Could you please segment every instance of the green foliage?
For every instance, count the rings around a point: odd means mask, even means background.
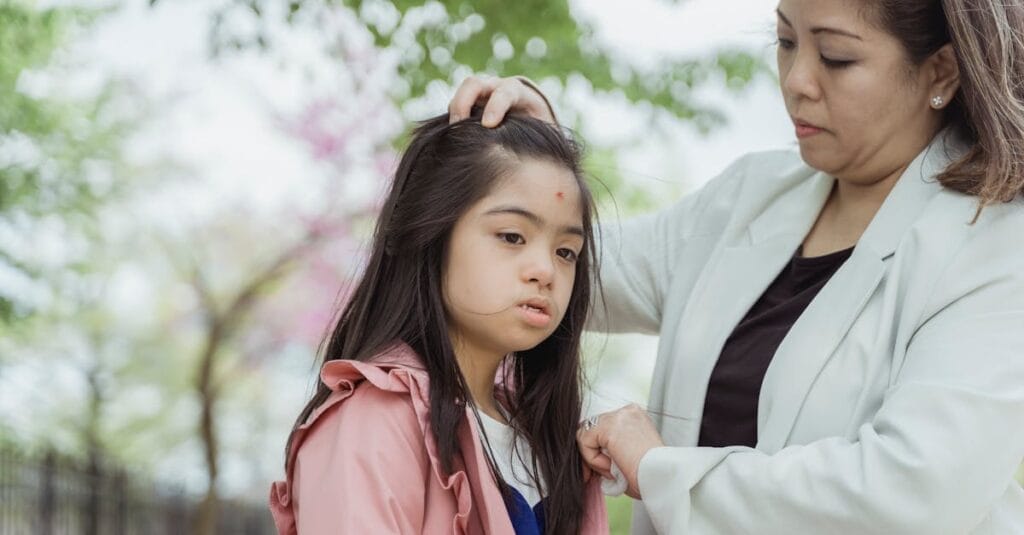
[[[651,190],[636,182],[628,180],[619,166],[617,151],[611,148],[588,147],[584,163],[584,169],[601,216],[611,221],[649,211],[657,207],[658,201]]]
[[[747,52],[736,50],[711,50],[702,58],[666,58],[651,68],[641,68],[601,46],[588,22],[574,17],[567,0],[506,2],[495,0],[336,0],[332,1],[292,0],[284,10],[281,4],[267,0],[233,0],[213,14],[209,36],[211,53],[216,56],[228,51],[255,48],[267,51],[273,48],[274,27],[313,29],[326,37],[324,47],[345,68],[348,60],[332,36],[340,32],[332,23],[342,11],[358,21],[377,49],[398,56],[392,96],[399,105],[424,97],[430,85],[442,82],[452,85],[468,72],[497,75],[524,74],[536,80],[556,80],[564,86],[571,79],[584,79],[596,94],[614,94],[656,112],[688,123],[703,133],[723,123],[721,112],[698,102],[692,93],[703,85],[724,83],[728,89],[740,90],[758,75],[770,72],[762,60]],[[618,167],[615,147],[588,148],[588,172],[597,182],[593,188],[605,213],[619,216],[637,213],[657,206],[651,191],[626,181]],[[394,146],[399,149],[407,143],[407,133],[396,138]]]
[[[14,0],[0,0],[0,159],[0,225],[8,226],[17,234],[27,234],[37,220],[55,217],[64,218],[70,227],[83,228],[96,207],[119,191],[121,183],[111,179],[121,162],[121,141],[135,122],[117,110],[122,90],[119,84],[111,81],[89,96],[76,98],[62,94],[62,82],[51,90],[25,90],[26,79],[45,77],[56,80],[63,73],[54,58],[73,39],[75,31],[93,22],[103,11],[63,7],[37,10],[32,3]],[[39,269],[16,252],[0,246],[0,267],[18,272],[32,281],[44,276]],[[24,317],[32,312],[29,305],[7,295],[0,294],[0,324]]]
[[[323,22],[329,12],[347,8],[363,23],[378,48],[396,51],[401,57],[396,73],[404,83],[393,96],[400,101],[422,97],[433,81],[455,82],[459,73],[472,72],[499,75],[523,74],[535,79],[555,78],[563,82],[576,75],[586,79],[597,92],[620,92],[633,103],[647,103],[705,131],[721,123],[722,117],[715,109],[697,103],[692,97],[693,90],[705,83],[724,79],[728,88],[741,89],[758,74],[769,72],[765,64],[753,55],[739,50],[710,51],[705,58],[666,58],[655,67],[642,70],[600,46],[589,23],[573,18],[568,1],[535,0],[514,2],[495,0],[343,0],[330,2],[295,0],[279,16],[291,25],[312,24],[329,33]],[[229,49],[273,47],[267,24],[276,3],[265,0],[234,0],[215,15],[210,34],[211,50],[215,55]],[[253,20],[229,27],[255,28],[248,33],[226,30],[228,17],[246,17]]]

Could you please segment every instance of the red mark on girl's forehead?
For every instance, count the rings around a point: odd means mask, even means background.
[[[560,201],[564,199],[564,193],[560,191],[559,191],[557,192],[556,193],[556,198]]]

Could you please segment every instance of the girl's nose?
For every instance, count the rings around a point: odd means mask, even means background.
[[[523,277],[527,282],[540,284],[542,286],[548,286],[552,283],[555,269],[552,255],[546,253],[542,254],[532,254],[523,269]]]

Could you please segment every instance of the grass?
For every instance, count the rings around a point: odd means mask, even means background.
[[[605,497],[609,520],[610,535],[628,535],[630,530],[632,508],[633,500],[625,495],[617,497]]]

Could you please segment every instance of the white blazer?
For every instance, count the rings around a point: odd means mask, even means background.
[[[1015,534],[1024,533],[1024,492],[1012,476],[1024,457],[1024,202],[988,206],[974,225],[977,199],[941,187],[933,178],[963,148],[940,134],[908,167],[846,261],[791,328],[769,366],[759,396],[757,447],[696,448],[708,380],[726,338],[795,252],[814,222],[835,180],[806,166],[796,152],[755,153],[741,159],[699,191],[666,210],[602,229],[600,261],[607,307],[597,306],[591,326],[602,330],[658,333],[661,341],[648,405],[667,446],[649,451],[639,465],[639,484],[643,500],[634,507],[634,533],[820,534]]]

